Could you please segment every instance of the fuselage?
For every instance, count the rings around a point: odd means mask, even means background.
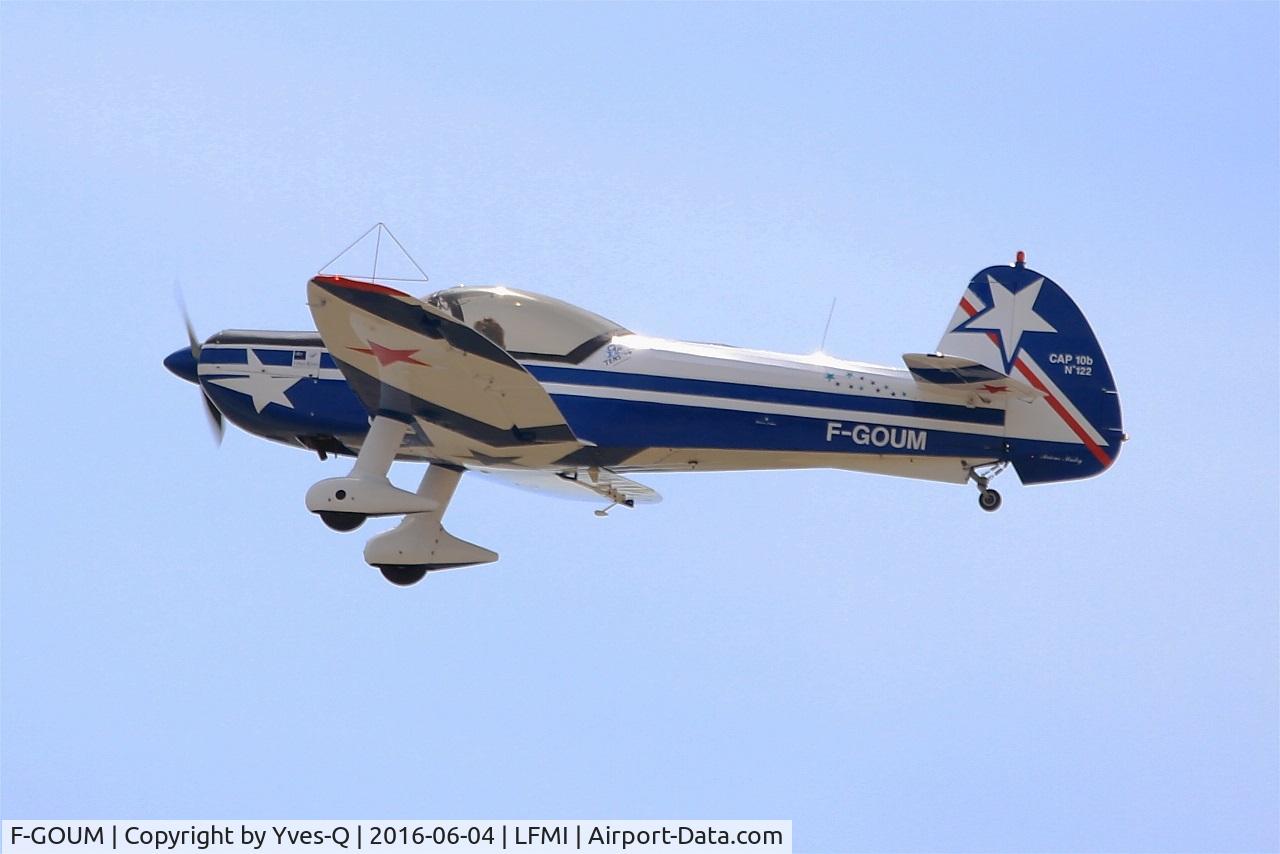
[[[823,467],[885,473],[956,482],[965,480],[971,467],[1001,460],[1005,455],[1003,400],[964,402],[917,382],[907,370],[834,359],[824,354],[797,355],[647,337],[624,332],[596,340],[587,352],[551,357],[518,353],[518,361],[546,389],[575,435],[587,445],[575,462],[604,466],[619,472],[708,471]],[[226,418],[252,434],[323,453],[356,454],[368,429],[369,416],[316,332],[229,331],[214,335],[202,348],[198,362],[183,349],[165,361],[172,371],[199,384]],[[398,455],[400,459],[439,460],[436,450],[409,431]]]

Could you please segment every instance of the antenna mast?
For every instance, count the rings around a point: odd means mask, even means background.
[[[833,297],[824,329],[819,350],[819,352],[825,352],[824,348],[833,314],[836,303],[836,298]]]

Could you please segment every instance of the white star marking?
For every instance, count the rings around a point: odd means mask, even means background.
[[[209,382],[232,390],[250,396],[257,412],[261,413],[268,404],[274,403],[290,409],[295,408],[285,393],[301,378],[273,376],[267,372],[261,361],[251,348],[246,348],[248,376],[211,379]]]
[[[994,332],[998,334],[1006,371],[1010,371],[1020,349],[1022,335],[1031,332],[1054,333],[1058,331],[1033,310],[1044,281],[1042,276],[1015,294],[1009,290],[992,276],[988,275],[992,304],[959,325],[954,332]]]

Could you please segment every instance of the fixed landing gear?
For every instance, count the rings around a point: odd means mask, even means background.
[[[969,478],[974,481],[979,490],[979,505],[984,511],[993,512],[999,509],[1002,503],[1001,495],[995,490],[989,487],[990,480],[1000,474],[1009,463],[1002,461],[983,465],[971,467],[968,472]],[[986,470],[982,473],[978,472],[979,467]]]
[[[428,572],[428,567],[421,565],[402,565],[387,564],[377,566],[384,578],[392,584],[403,587],[411,586],[421,581]]]
[[[318,514],[325,525],[335,531],[344,532],[352,531],[360,527],[367,518],[366,514],[334,511],[319,511]]]

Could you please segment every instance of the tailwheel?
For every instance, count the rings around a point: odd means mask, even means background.
[[[421,581],[429,571],[425,565],[408,565],[384,564],[377,567],[386,580],[395,585],[405,587],[413,585]]]
[[[975,483],[979,491],[979,505],[984,511],[991,512],[998,510],[1002,502],[1000,494],[995,490],[989,487],[989,482],[1008,466],[1008,461],[996,461],[996,462],[971,466],[968,471],[968,478]]]
[[[336,531],[345,532],[353,531],[361,526],[366,518],[366,514],[334,511],[319,511],[318,514],[325,525]]]

